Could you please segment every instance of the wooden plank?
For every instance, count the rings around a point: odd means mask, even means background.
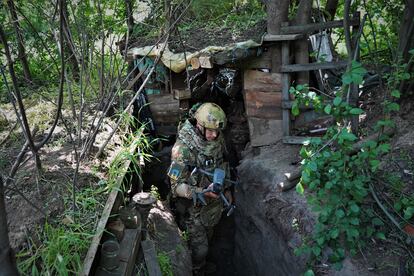
[[[100,219],[98,223],[96,231],[84,260],[82,271],[80,274],[85,276],[91,274],[93,265],[96,257],[101,239],[110,215],[117,211],[119,208],[119,206],[123,200],[123,197],[121,192],[121,186],[125,175],[120,175],[116,180],[115,185],[108,198],[103,211]],[[123,171],[127,172],[131,162],[131,160],[127,160],[124,164],[124,169]],[[131,153],[135,152],[137,145],[134,145],[130,151]]]
[[[282,26],[281,29],[281,33],[286,35],[289,34],[309,34],[323,30],[343,27],[343,20],[338,20],[334,21],[314,23],[298,26]],[[352,18],[349,22],[351,26],[355,26],[359,24],[359,20],[354,18]]]
[[[139,247],[141,236],[141,226],[137,227],[139,228],[133,229],[126,229],[123,240],[120,244],[120,250],[119,254],[120,260],[121,275],[129,276],[132,275],[138,251],[139,251]]]
[[[287,41],[297,40],[305,37],[304,36],[303,34],[285,34],[279,35],[267,34],[263,36],[263,41],[271,42],[275,42],[280,41],[280,42]]]
[[[169,93],[167,94],[149,95],[147,95],[147,98],[149,103],[158,104],[168,104],[177,102],[178,105],[178,101],[175,99],[174,98],[173,94],[169,94]]]
[[[288,101],[284,100],[282,102],[282,109],[291,109],[293,105],[293,102],[295,101],[286,100]],[[306,110],[307,109],[313,109],[313,105],[311,104],[308,106],[304,105],[300,105],[299,108],[300,109]]]
[[[282,91],[281,80],[281,74],[277,73],[271,73],[263,72],[256,70],[245,70],[244,75],[244,82],[243,80],[245,90],[250,90],[264,92],[278,92]]]
[[[245,90],[245,102],[246,112],[247,116],[259,118],[281,120],[282,118],[282,112],[281,103],[282,95],[281,93],[257,92],[258,91]]]
[[[145,240],[141,242],[141,244],[143,251],[148,274],[150,276],[162,276],[161,270],[157,259],[157,255],[155,250],[154,243],[150,240]]]
[[[287,136],[283,137],[283,143],[290,144],[303,144],[307,142],[309,142],[312,137],[308,137],[294,136]]]
[[[274,144],[278,142],[282,139],[282,120],[275,120],[258,118],[252,117],[248,117],[248,121],[250,137],[251,146],[256,147],[270,145]]]
[[[182,100],[191,99],[191,91],[188,89],[173,89],[173,91],[174,99],[178,100]]]
[[[339,62],[326,62],[316,63],[302,64],[298,64],[282,65],[281,68],[281,72],[286,73],[298,72],[307,71],[320,70],[329,69],[333,69],[345,67],[347,66],[347,61],[341,61]]]

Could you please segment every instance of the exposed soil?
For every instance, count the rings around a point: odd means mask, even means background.
[[[63,212],[72,206],[71,200],[72,196],[72,186],[76,163],[72,145],[64,126],[58,125],[55,130],[49,142],[39,151],[42,165],[42,171],[39,177],[30,151],[15,177],[15,181],[6,189],[5,196],[10,242],[13,249],[17,252],[27,247],[36,229],[41,226],[47,221],[51,223],[57,220],[66,220],[62,216]],[[9,125],[0,129],[0,140],[4,141],[0,149],[0,168],[2,174],[7,175],[24,141],[23,137],[18,127],[10,132],[10,128],[15,122],[13,111],[8,109],[9,106],[2,106],[2,111],[6,114]],[[76,187],[76,192],[86,188],[97,189],[99,180],[105,179],[105,168],[107,161],[87,160],[80,165]],[[35,139],[41,140],[50,127],[51,117],[54,112],[49,112],[41,123],[42,127]],[[54,105],[41,102],[39,106],[33,106],[28,110],[54,110]],[[114,155],[115,143],[110,143],[107,151],[108,161]],[[102,141],[110,128],[105,131],[105,127],[97,140]],[[114,142],[120,140],[115,137]],[[101,212],[98,208],[97,214]],[[64,111],[64,116],[68,115]]]
[[[169,48],[174,52],[181,52],[185,51],[194,52],[203,49],[208,46],[223,46],[252,39],[253,40],[260,43],[262,35],[266,32],[266,21],[260,21],[250,28],[242,31],[237,31],[227,28],[219,27],[215,28],[207,27],[197,27],[181,32],[181,40],[175,39],[169,41]],[[136,47],[140,47],[153,45],[158,41],[158,37],[135,37],[137,38],[132,38],[128,48]],[[178,37],[177,35],[172,37]]]

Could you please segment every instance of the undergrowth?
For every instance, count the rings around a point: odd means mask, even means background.
[[[151,158],[145,151],[150,148],[150,143],[148,139],[143,133],[143,125],[134,135],[129,132],[125,132],[123,139],[124,145],[113,160],[108,169],[108,180],[100,180],[97,184],[80,190],[76,192],[76,208],[75,213],[72,208],[71,184],[68,184],[68,196],[64,197],[65,208],[63,213],[55,219],[48,220],[43,226],[38,229],[29,241],[29,247],[17,255],[18,265],[19,272],[24,275],[78,275],[82,269],[83,261],[92,239],[95,234],[96,226],[104,206],[106,198],[111,191],[116,190],[125,192],[127,187],[120,185],[126,182],[121,178],[131,172],[140,174],[139,166],[141,158],[146,159]],[[131,161],[131,166],[125,166],[126,162]],[[125,126],[129,124],[126,120]]]
[[[82,266],[84,256],[94,235],[95,223],[99,218],[100,212],[103,208],[104,198],[106,187],[88,187],[78,192],[76,198],[77,212],[74,214],[70,207],[72,203],[70,196],[64,198],[65,206],[65,212],[56,219],[47,221],[43,226],[37,230],[33,237],[29,240],[29,244],[28,248],[17,255],[18,265],[19,272],[24,275],[73,275],[78,274]]]
[[[384,134],[384,129],[394,127],[393,121],[389,119],[392,112],[399,111],[399,105],[394,101],[401,96],[398,90],[392,89],[383,104],[385,118],[377,122],[375,129],[378,133],[377,139],[368,141],[361,145],[357,146],[358,137],[352,132],[350,123],[352,116],[357,116],[363,113],[362,109],[351,106],[347,100],[349,85],[361,85],[366,71],[359,62],[354,61],[351,68],[342,76],[343,86],[331,99],[320,96],[313,92],[305,85],[299,85],[290,88],[290,92],[296,97],[292,109],[292,113],[297,116],[302,105],[308,106],[312,104],[316,111],[333,117],[335,123],[327,129],[326,133],[323,137],[310,139],[308,143],[303,146],[300,152],[302,159],[302,174],[301,179],[296,188],[300,194],[304,194],[309,204],[318,217],[312,234],[305,238],[302,246],[296,249],[296,253],[310,256],[310,267],[319,262],[331,262],[336,269],[342,268],[342,260],[347,256],[355,256],[371,239],[386,240],[388,230],[385,226],[386,217],[379,216],[376,207],[367,200],[374,192],[377,181],[376,176],[380,172],[381,157],[390,152],[391,148],[388,136]],[[413,218],[414,210],[414,202],[402,194],[400,189],[399,196],[395,202],[395,211],[405,219],[399,224],[401,228]],[[396,70],[394,75],[388,77],[389,87],[393,87],[408,76]],[[309,270],[306,275],[313,275],[313,271]]]

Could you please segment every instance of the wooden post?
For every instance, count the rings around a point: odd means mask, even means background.
[[[355,55],[355,60],[359,61],[360,55],[360,47],[358,47],[358,33],[360,26],[360,24],[358,24],[352,27],[353,46],[355,48],[352,50],[357,51],[353,54]],[[353,83],[352,83],[350,87],[350,105],[354,107],[357,107],[359,96],[359,86]],[[358,134],[359,122],[359,115],[355,115],[351,117],[351,129],[353,133],[357,135]],[[353,19],[357,19],[359,23],[360,21],[360,13],[356,11],[353,15]]]
[[[283,123],[282,121],[283,136],[289,136],[290,134],[290,109],[283,108],[282,117]],[[282,101],[289,101],[289,88],[290,82],[289,77],[289,73],[283,73],[282,76]],[[289,63],[289,43],[288,41],[284,41],[283,43],[282,41],[282,65],[288,65]]]

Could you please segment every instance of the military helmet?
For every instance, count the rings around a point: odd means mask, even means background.
[[[224,129],[226,125],[226,116],[224,112],[221,108],[221,107],[216,104],[212,103],[204,103],[197,109],[194,115],[194,118],[198,121],[196,122],[205,128],[212,129]]]

